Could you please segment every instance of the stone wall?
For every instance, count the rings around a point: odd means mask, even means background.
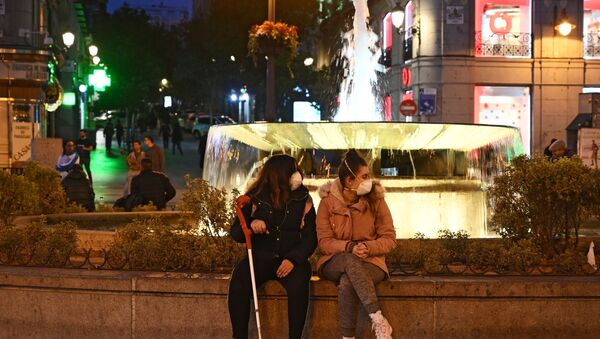
[[[226,304],[228,276],[154,272],[130,272],[11,267],[0,266],[0,338],[231,338],[231,333]],[[396,277],[377,286],[384,310],[394,328],[394,338],[563,338],[594,337],[600,330],[597,315],[600,311],[600,282],[597,277],[503,277],[488,276],[484,277]],[[312,296],[305,334],[306,338],[338,338],[336,290],[331,282],[315,281],[312,286]],[[285,338],[287,331],[285,292],[278,283],[271,282],[262,289],[259,303],[264,338]],[[372,338],[366,314],[361,314],[359,320],[359,338]]]

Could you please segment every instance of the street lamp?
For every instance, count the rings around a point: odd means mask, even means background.
[[[161,81],[161,85],[165,87],[167,87],[168,83],[168,80],[165,78],[164,77]]]
[[[100,58],[99,56],[93,56],[92,61],[94,65],[98,65],[99,64],[101,59]]]
[[[89,46],[88,47],[88,51],[91,57],[97,56],[98,52],[98,47],[95,45],[91,45]]]
[[[391,12],[392,23],[395,28],[397,29],[398,33],[401,33],[402,27],[404,23],[405,16],[405,12],[401,5],[397,4]]]
[[[566,36],[570,34],[572,30],[576,28],[576,25],[575,25],[570,22],[566,13],[566,8],[561,9],[561,18],[555,26],[555,30],[559,32],[562,36]],[[555,12],[555,23],[556,21],[556,13],[557,9],[556,7],[554,8]]]
[[[312,57],[307,57],[304,61],[304,65],[307,66],[311,66],[313,64],[314,60]]]
[[[71,47],[73,44],[75,39],[75,35],[72,33],[68,31],[64,33],[63,33],[62,37],[63,43],[67,48]]]

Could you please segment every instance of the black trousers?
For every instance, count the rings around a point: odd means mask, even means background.
[[[309,261],[296,265],[286,277],[280,279],[275,276],[282,259],[274,258],[273,253],[257,252],[253,251],[254,267],[257,288],[269,280],[278,280],[286,290],[288,297],[288,317],[289,339],[301,339],[307,313],[309,298],[309,287],[312,270]],[[234,267],[229,287],[228,300],[229,313],[233,330],[233,337],[237,339],[247,339],[251,302],[253,298],[248,256]]]
[[[90,158],[86,158],[80,157],[80,161],[81,165],[87,173],[90,183],[92,183],[92,176],[90,166],[91,159]]]

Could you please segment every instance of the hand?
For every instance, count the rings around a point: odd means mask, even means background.
[[[269,234],[266,224],[263,220],[256,219],[252,221],[251,226],[252,231],[256,234],[262,234],[264,233]]]
[[[284,259],[280,265],[276,273],[276,274],[278,278],[282,278],[286,276],[293,270],[294,266],[294,265],[290,260],[286,259]]]
[[[358,257],[362,259],[364,259],[368,257],[369,251],[368,247],[363,243],[359,243],[352,249],[352,253]]]

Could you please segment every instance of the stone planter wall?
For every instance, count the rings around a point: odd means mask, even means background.
[[[154,272],[137,272],[31,268],[0,266],[0,338],[231,338],[226,302],[228,276]],[[600,330],[600,324],[597,320],[600,309],[600,280],[596,277],[490,277],[417,277],[395,278],[380,284],[378,288],[384,310],[394,328],[394,338],[595,338]],[[317,281],[312,283],[312,296],[305,334],[306,338],[340,338],[337,328],[337,299],[335,286],[331,282]],[[259,303],[264,338],[286,338],[287,330],[286,299],[284,291],[277,282],[270,282],[262,289]],[[359,338],[372,338],[366,314],[361,314],[359,321]]]

